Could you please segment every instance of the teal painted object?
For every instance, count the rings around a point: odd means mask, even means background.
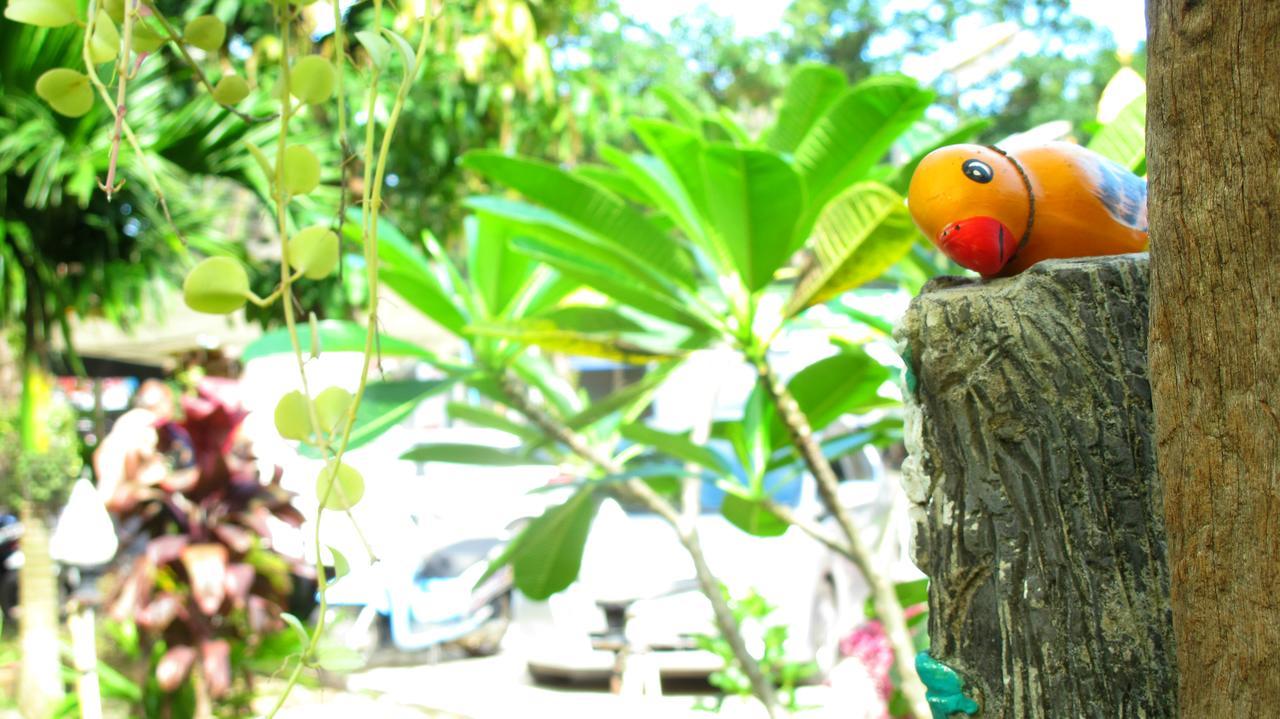
[[[905,366],[904,383],[908,391],[913,394],[916,392],[917,384],[917,379],[912,366],[912,359],[909,347],[904,346],[900,354],[900,356]]]
[[[972,699],[963,694],[963,680],[957,672],[934,658],[925,650],[916,656],[916,670],[927,690],[926,695],[934,719],[946,719],[953,713],[975,714],[980,706]]]

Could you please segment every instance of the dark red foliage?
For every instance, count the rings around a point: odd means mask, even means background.
[[[200,383],[196,395],[182,398],[182,419],[158,427],[159,449],[167,458],[171,470],[158,487],[141,494],[119,517],[124,526],[134,525],[145,545],[122,580],[110,610],[117,619],[133,618],[144,631],[167,642],[168,650],[157,667],[156,677],[167,690],[182,684],[198,659],[211,695],[222,696],[232,684],[230,641],[255,642],[263,633],[279,629],[292,574],[306,576],[310,569],[306,564],[274,554],[270,542],[270,518],[297,528],[304,518],[291,504],[293,494],[280,487],[281,471],[277,466],[268,481],[262,482],[249,445],[237,432],[245,416],[234,381],[208,378]]]

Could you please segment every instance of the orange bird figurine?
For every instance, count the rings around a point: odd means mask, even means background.
[[[1041,260],[1116,254],[1144,251],[1148,244],[1146,181],[1117,164],[1085,148],[1065,142],[1054,142],[1009,152],[990,146],[963,144],[942,147],[926,156],[914,171],[908,191],[908,205],[916,224],[951,260],[988,278],[1015,275]]]

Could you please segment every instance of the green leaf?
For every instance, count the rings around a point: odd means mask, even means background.
[[[816,223],[810,246],[812,253],[811,262],[801,276],[787,307],[787,315],[793,315],[808,307],[822,302],[877,278],[909,252],[919,234],[901,196],[879,183],[858,183],[828,204]]]
[[[562,329],[553,321],[532,318],[508,324],[488,323],[473,324],[467,330],[472,335],[500,337],[522,344],[536,345],[550,351],[569,355],[593,357],[634,364],[644,364],[649,362],[670,360],[684,354],[676,350],[657,350],[642,346],[622,337],[605,333],[598,334]]]
[[[367,337],[365,325],[339,320],[325,320],[317,323],[317,336],[321,352],[364,352]],[[242,362],[271,355],[293,353],[293,346],[287,329],[278,329],[264,334],[246,347],[241,357]],[[418,357],[434,363],[441,360],[435,353],[411,342],[380,334],[375,345],[383,357]],[[296,329],[303,352],[307,353],[312,346],[312,333],[309,325],[299,324]]]
[[[661,173],[654,164],[641,158],[633,158],[664,194],[670,195],[672,204],[685,217],[682,227],[696,243],[705,232],[698,219],[705,215],[702,204],[707,194],[700,158],[705,144],[699,135],[687,129],[662,121],[646,119],[632,121],[632,127],[641,141],[661,163],[667,172]],[[612,163],[615,158],[604,155],[605,159]]]
[[[347,446],[348,450],[359,448],[379,437],[407,417],[425,400],[448,390],[457,380],[453,378],[421,381],[417,380],[375,381],[368,383],[357,411]],[[297,450],[304,456],[313,458],[325,456],[325,449],[303,444]]]
[[[540,206],[498,197],[472,197],[464,203],[469,208],[503,217],[518,230],[513,240],[518,248],[531,239],[539,240],[540,244],[554,246],[559,253],[605,270],[609,274],[642,287],[654,293],[678,296],[685,289],[662,271],[650,265],[638,262],[634,255],[621,248],[614,242],[605,240],[590,230],[567,220],[558,214]]]
[[[806,416],[813,431],[818,432],[846,413],[858,413],[893,405],[894,401],[879,395],[878,390],[890,377],[890,371],[862,351],[857,350],[842,352],[809,365],[794,376],[787,386]],[[781,417],[774,414],[769,434],[773,446],[781,446],[789,436]]]
[[[609,416],[620,413],[623,417],[624,423],[632,421],[648,406],[653,393],[680,363],[671,363],[649,370],[641,379],[614,392],[600,400],[593,402],[584,410],[566,421],[567,426],[576,431],[581,431]]]
[[[753,536],[780,536],[787,531],[789,524],[768,510],[760,500],[744,497],[727,491],[722,500],[721,513],[729,522]]]
[[[281,619],[291,628],[302,646],[306,646],[310,640],[309,634],[301,621],[295,615],[283,611],[280,615]]]
[[[585,485],[563,504],[548,508],[541,516],[531,522],[515,541],[516,547],[511,553],[516,585],[530,599],[542,600],[568,587],[578,576],[586,539],[600,503],[593,486]]]
[[[859,449],[868,444],[883,446],[902,440],[902,420],[898,417],[887,417],[868,426],[833,437],[824,438],[820,445],[823,456],[832,461]],[[781,451],[775,453],[766,470],[772,472],[787,466],[799,463],[802,459],[793,445],[787,443]]]
[[[860,82],[839,99],[813,126],[795,151],[795,162],[806,183],[809,218],[816,218],[828,202],[854,182],[863,178],[871,167],[885,155],[898,137],[921,117],[934,98],[933,93],[920,88],[914,80],[900,76],[877,76]]]
[[[334,573],[334,579],[339,579],[349,573],[350,569],[349,561],[346,558],[336,547],[329,545],[328,549],[332,556]]]
[[[695,329],[706,329],[710,327],[706,319],[691,311],[681,302],[678,294],[663,293],[612,270],[609,265],[586,256],[581,247],[575,252],[574,243],[560,238],[538,237],[521,237],[513,243],[521,251],[553,268],[561,274],[597,290],[609,298],[657,318]]]
[[[384,27],[381,30],[382,34],[391,39],[392,43],[399,49],[406,68],[406,77],[411,77],[416,74],[416,55],[413,46],[403,37],[394,31]]]
[[[706,233],[694,202],[669,168],[658,158],[646,155],[630,155],[610,146],[601,146],[599,151],[602,158],[615,167],[645,194],[649,204],[654,205],[674,221],[685,236],[699,243]]]
[[[464,156],[463,165],[519,192],[531,200],[591,233],[604,242],[610,243],[620,252],[635,262],[647,265],[665,274],[684,286],[694,287],[691,261],[684,249],[642,215],[606,189],[549,164],[533,160],[508,156],[493,151],[471,151]]]
[[[993,121],[988,118],[968,120],[946,134],[934,139],[915,152],[907,163],[896,168],[884,182],[896,192],[904,196],[908,189],[912,175],[919,164],[929,153],[944,146],[968,142],[993,125]]]
[[[1120,164],[1127,169],[1137,172],[1145,160],[1146,93],[1143,93],[1125,106],[1113,120],[1098,131],[1087,145],[1088,149],[1092,150]]]
[[[604,307],[575,305],[560,307],[537,315],[534,319],[552,322],[558,328],[586,333],[640,333],[645,331],[645,327],[614,309]]]
[[[539,430],[514,420],[496,411],[458,402],[451,402],[446,405],[446,412],[451,419],[465,422],[472,425],[507,432],[516,436],[528,443],[540,441],[542,436]]]
[[[773,153],[724,145],[708,147],[702,154],[704,181],[708,193],[704,201],[711,237],[717,242],[720,256],[727,256],[749,290],[756,291],[768,284],[779,267],[783,265],[797,248],[794,229],[803,207],[803,188],[800,178],[789,164]]]
[[[575,174],[610,190],[619,196],[640,204],[645,204],[651,202],[646,192],[637,185],[631,178],[614,168],[597,165],[583,164],[574,169]]]
[[[380,280],[393,291],[428,317],[456,336],[461,336],[469,317],[463,298],[444,284],[421,249],[415,246],[388,222],[380,221],[377,235],[377,250],[380,263],[378,274]],[[346,237],[360,241],[359,224],[347,223],[342,227]]]
[[[358,31],[353,34],[358,42],[364,47],[375,67],[384,68],[389,57],[390,45],[376,31]]]
[[[670,116],[679,124],[694,131],[700,131],[703,115],[693,103],[678,94],[671,86],[661,85],[652,89],[651,93],[665,106]]]
[[[649,446],[678,460],[699,465],[722,475],[732,475],[732,470],[720,455],[705,446],[699,445],[690,440],[688,436],[661,431],[639,422],[625,423],[621,428],[621,433],[624,438],[636,443]]]
[[[892,337],[894,330],[893,323],[879,316],[855,308],[843,303],[834,303],[831,308],[839,312],[887,337]]]
[[[847,89],[847,81],[843,72],[836,68],[820,63],[803,64],[792,74],[781,103],[775,124],[767,131],[766,142],[769,148],[781,152],[794,152],[817,121]]]
[[[356,650],[344,646],[322,643],[316,649],[314,657],[316,664],[321,668],[334,673],[348,673],[364,668],[367,662],[364,656]]]
[[[511,248],[510,243],[517,229],[503,217],[479,211],[475,216],[468,218],[464,223],[467,233],[470,252],[468,265],[471,281],[478,295],[482,298],[490,316],[501,316],[526,285],[534,269],[535,265],[528,256]]]
[[[432,443],[419,445],[401,455],[399,459],[417,462],[436,462],[488,466],[520,466],[537,464],[538,460],[515,452],[487,445],[460,443]]]

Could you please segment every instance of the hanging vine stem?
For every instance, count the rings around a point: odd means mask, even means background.
[[[375,123],[370,110],[366,131],[365,158],[365,182],[362,199],[362,225],[368,284],[370,289],[366,342],[359,383],[345,420],[341,439],[333,460],[334,465],[340,465],[349,443],[359,405],[365,391],[376,346],[378,297],[377,288],[377,224],[382,202],[381,191],[391,142],[409,90],[424,59],[428,43],[430,18],[424,12],[421,36],[410,65],[406,68],[378,150],[376,161],[371,161],[375,140]],[[311,663],[323,634],[327,609],[327,580],[321,552],[321,520],[323,509],[333,491],[341,492],[334,471],[319,497],[315,529],[316,567],[319,599],[318,620],[305,649],[268,717],[274,717],[300,679],[302,670]],[[282,290],[285,296],[286,322],[303,382],[314,427],[321,427],[307,387],[301,346],[290,300],[292,296],[288,281],[287,222],[284,205],[279,201],[277,209],[284,250],[282,258]],[[285,102],[281,115],[281,137],[279,143],[276,180],[279,200],[284,200],[282,160],[286,146],[285,135],[289,118],[288,53],[288,18],[282,13],[282,56],[284,83],[282,94]],[[375,65],[371,74],[367,104],[371,111],[375,105],[377,81],[381,70]],[[375,17],[380,18],[381,1],[375,0]],[[340,46],[337,53],[345,52]]]
[[[152,14],[161,25],[167,36],[182,58],[187,66],[192,70],[200,84],[213,96],[214,92],[214,87],[199,65],[190,54],[182,37],[157,7],[152,0],[139,0]],[[235,115],[247,123],[254,124],[269,122],[277,119],[277,115],[254,116],[239,110],[229,105],[218,103],[221,107]]]
[[[121,131],[133,150],[139,163],[168,223],[185,245],[186,240],[172,218],[164,193],[147,157],[143,152],[136,136],[127,120],[124,101],[127,85],[129,55],[131,51],[131,20],[136,8],[133,0],[125,0],[125,27],[117,60],[117,71],[120,76],[117,99],[113,100],[109,90],[98,74],[96,66],[92,59],[91,44],[96,25],[98,10],[98,0],[90,0],[88,17],[82,47],[82,54],[87,76],[102,100],[107,106],[116,108],[116,131],[113,135],[108,176],[108,188],[113,180],[118,159]],[[108,190],[108,201],[113,193]]]

